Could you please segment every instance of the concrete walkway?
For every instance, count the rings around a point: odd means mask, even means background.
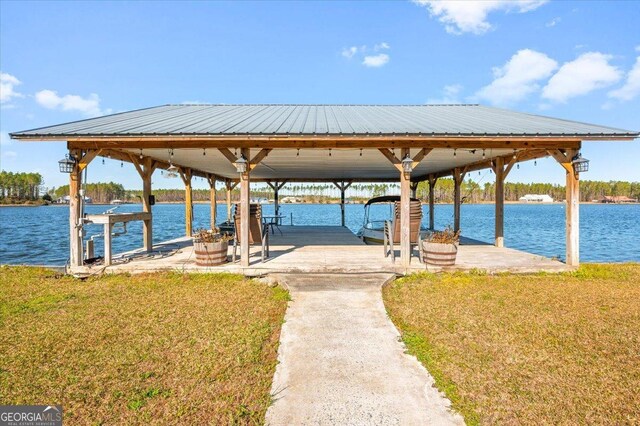
[[[381,295],[381,286],[394,276],[387,274],[324,275],[323,274],[277,275],[278,281],[290,289],[292,300],[288,308],[282,330],[277,366],[272,391],[275,402],[268,410],[266,420],[268,425],[440,425],[463,424],[462,418],[448,410],[449,401],[432,386],[434,380],[415,358],[406,354],[398,333],[386,314]]]

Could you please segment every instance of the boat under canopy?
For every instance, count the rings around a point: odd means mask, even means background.
[[[357,236],[363,240],[367,244],[383,244],[384,236],[384,225],[386,221],[393,221],[393,206],[395,202],[400,202],[400,195],[387,195],[373,198],[367,201],[364,206],[365,210],[364,218],[362,228],[358,231]],[[381,220],[371,220],[370,216],[371,210],[371,206],[376,204],[387,204],[389,207],[389,211],[387,217]],[[416,198],[411,198],[410,201],[420,201]]]

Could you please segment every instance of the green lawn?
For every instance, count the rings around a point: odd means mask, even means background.
[[[385,303],[390,316],[401,332],[408,347],[435,377],[438,388],[444,391],[469,424],[640,424],[640,264],[619,265],[586,265],[576,272],[558,275],[514,275],[448,274],[411,276],[394,282],[384,289]]]
[[[289,293],[236,275],[190,274],[165,273],[142,275],[113,275],[81,281],[42,269],[0,266],[0,404],[63,404],[65,421],[72,424],[214,423],[263,423],[265,412],[271,401],[269,393],[276,362],[278,340]]]

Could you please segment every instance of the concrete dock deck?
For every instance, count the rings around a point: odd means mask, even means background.
[[[139,250],[115,255],[111,267],[98,266],[74,268],[73,273],[92,273],[100,271],[137,273],[170,270],[197,272],[228,272],[239,273],[249,276],[260,276],[277,273],[386,273],[403,274],[428,270],[426,266],[418,261],[416,250],[408,271],[402,267],[399,257],[394,264],[389,256],[385,259],[382,246],[365,244],[347,228],[336,226],[281,226],[282,235],[277,231],[270,237],[270,256],[263,264],[260,260],[260,246],[251,246],[250,267],[242,267],[238,261],[215,267],[201,267],[196,265],[195,256],[191,239],[184,237],[154,245],[154,251],[150,253]],[[545,271],[550,272],[560,272],[572,269],[562,262],[533,254],[509,248],[500,248],[468,238],[462,238],[456,265],[445,270],[452,271],[482,270],[489,273],[506,272],[525,273]],[[429,266],[428,271],[438,272],[443,269]]]

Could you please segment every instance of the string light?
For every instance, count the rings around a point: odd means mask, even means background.
[[[121,169],[123,166],[123,162],[121,160]]]
[[[361,147],[359,155],[361,158],[363,154],[362,153],[363,151]]]
[[[485,149],[483,149],[482,156],[483,159],[487,158],[486,157]]]
[[[520,165],[518,162],[517,167],[517,169],[520,169]]]
[[[206,149],[203,148],[203,156],[206,156]]]
[[[517,152],[515,148],[513,151],[513,159],[516,159],[516,152]]]
[[[143,151],[141,148],[140,151],[139,157],[142,161],[143,157]]]
[[[330,147],[329,149],[329,155],[331,158],[332,155],[332,151]]]
[[[102,158],[102,165],[105,165],[105,160],[106,159]]]
[[[454,151],[453,156],[456,157],[457,155],[457,149],[454,149]]]
[[[297,149],[297,151],[296,156],[299,157],[300,151],[300,149]]]
[[[234,154],[237,158],[237,148],[235,148],[234,150]]]

